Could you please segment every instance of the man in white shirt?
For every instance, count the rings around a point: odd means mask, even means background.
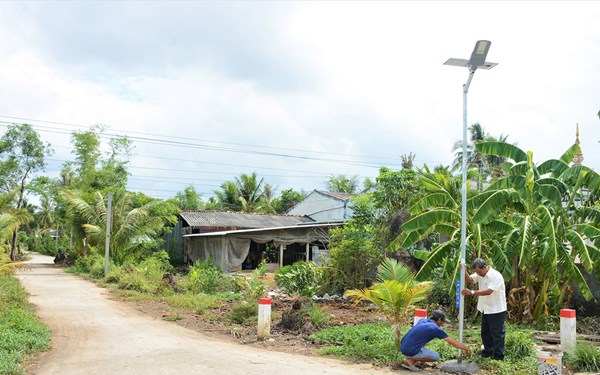
[[[464,296],[478,296],[477,310],[483,313],[481,329],[481,336],[484,348],[481,352],[481,357],[489,357],[498,360],[504,360],[505,326],[507,311],[505,285],[503,277],[500,273],[492,268],[481,258],[474,260],[472,266],[474,273],[469,276],[465,266],[465,280],[469,283],[478,282],[478,290],[463,289],[461,293]]]

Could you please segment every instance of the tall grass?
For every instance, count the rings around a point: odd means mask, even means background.
[[[28,294],[12,274],[0,274],[0,374],[25,374],[22,365],[27,355],[49,349],[50,337],[50,332],[36,317],[32,308],[28,303]]]

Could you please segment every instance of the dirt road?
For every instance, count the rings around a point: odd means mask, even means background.
[[[383,369],[375,369],[368,365],[355,365],[328,358],[317,358],[262,350],[248,346],[221,341],[161,320],[154,319],[136,310],[129,305],[108,298],[108,292],[92,283],[66,273],[60,268],[55,266],[51,257],[31,253],[32,260],[28,262],[32,267],[32,271],[19,271],[18,276],[31,295],[30,301],[38,307],[38,314],[52,331],[52,349],[42,355],[40,359],[28,369],[26,373],[39,375],[52,374],[104,374],[196,374],[219,375],[277,374],[294,375],[331,374],[359,375],[373,374],[382,375],[400,373]]]

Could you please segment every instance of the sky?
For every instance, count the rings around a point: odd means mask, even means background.
[[[171,198],[191,183],[206,200],[224,182],[253,171],[280,192],[289,188],[299,191],[325,190],[327,178],[333,174],[375,179],[381,166],[400,170],[401,155],[415,154],[415,166],[450,165],[453,159],[452,145],[463,138],[463,84],[467,81],[468,69],[442,65],[449,57],[468,59],[477,40],[492,41],[487,60],[499,63],[494,69],[476,71],[468,95],[468,124],[479,122],[491,136],[508,135],[507,140],[525,151],[532,151],[535,163],[559,157],[575,142],[577,123],[585,165],[600,171],[600,26],[600,1],[502,1],[498,2],[374,1],[154,1],[0,1],[0,135],[10,123],[29,123],[54,150],[44,173],[56,177],[63,163],[72,159],[71,133],[102,124],[106,136],[128,136],[133,142],[128,189],[159,198]]]

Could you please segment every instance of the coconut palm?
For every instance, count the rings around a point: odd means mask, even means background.
[[[139,257],[143,251],[161,236],[167,223],[174,222],[174,217],[158,207],[164,203],[159,200],[151,200],[143,205],[136,207],[133,202],[133,194],[122,189],[114,193],[112,204],[111,219],[110,251],[116,263],[121,263],[127,259]],[[86,201],[82,196],[72,191],[64,190],[60,193],[67,200],[68,204],[84,222],[82,226],[91,246],[103,247],[105,243],[108,212],[107,203],[104,196],[99,192],[94,193],[91,203]]]
[[[358,303],[365,300],[370,301],[380,308],[388,321],[392,324],[392,328],[396,345],[399,346],[401,329],[410,306],[421,301],[425,300],[428,296],[432,286],[433,282],[417,282],[411,270],[394,259],[386,258],[378,268],[377,278],[378,282],[365,289],[356,289],[345,291],[344,296],[349,297],[353,302]]]

